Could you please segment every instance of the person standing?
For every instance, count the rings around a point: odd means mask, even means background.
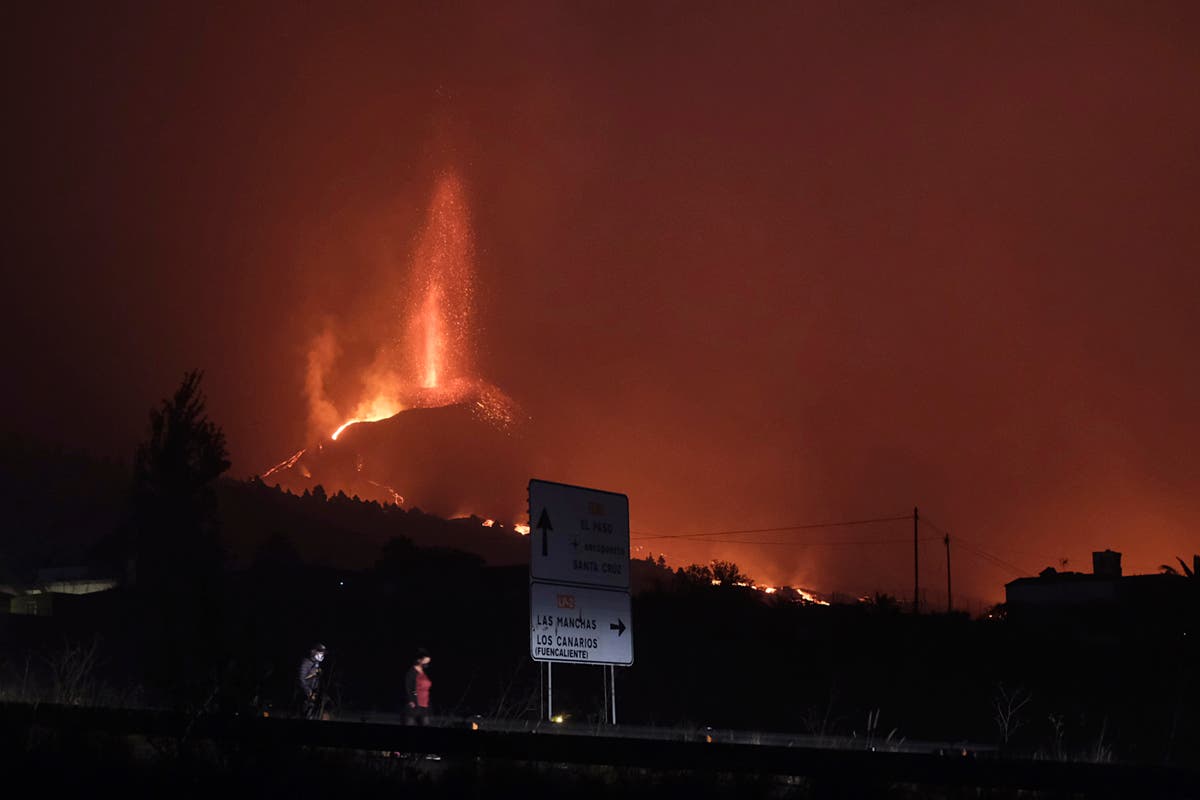
[[[315,719],[319,716],[321,671],[326,649],[323,644],[318,643],[312,647],[308,655],[301,662],[298,672],[298,682],[302,700],[302,714],[305,719]]]
[[[431,658],[425,649],[418,649],[413,662],[405,676],[406,699],[405,714],[406,724],[423,726],[428,725],[429,719],[431,686],[432,682],[425,671],[425,667],[430,663]]]

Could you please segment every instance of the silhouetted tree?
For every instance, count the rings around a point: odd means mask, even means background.
[[[730,586],[738,584],[753,584],[753,579],[741,571],[737,564],[731,561],[713,560],[710,568],[712,579],[717,581],[724,586]]]
[[[133,548],[135,576],[143,611],[140,628],[144,646],[144,662],[152,679],[178,703],[192,703],[205,694],[215,678],[221,629],[219,583],[225,555],[220,542],[215,480],[230,467],[223,431],[205,415],[205,399],[200,389],[201,371],[188,371],[176,392],[150,412],[148,438],[136,449],[133,495]]]
[[[188,371],[176,393],[150,412],[149,436],[137,449],[134,468],[135,544],[137,580],[158,588],[210,576],[221,567],[222,556],[219,538],[215,481],[230,467],[224,434],[205,414],[205,399],[200,389],[202,371]]]
[[[872,596],[867,598],[863,603],[869,610],[879,613],[892,614],[898,614],[901,609],[901,604],[894,596],[884,593],[877,593]]]
[[[1022,687],[1011,689],[1007,688],[1002,683],[997,686],[995,696],[993,697],[994,719],[998,728],[1002,745],[1008,746],[1012,737],[1024,723],[1021,711],[1032,700],[1029,692]]]
[[[1195,579],[1200,573],[1200,555],[1193,555],[1193,567],[1189,567],[1182,558],[1176,557],[1182,569],[1182,574],[1171,565],[1165,564],[1161,565],[1160,569],[1163,573],[1168,574],[1177,575],[1181,574],[1186,577]]]
[[[716,584],[724,586],[731,586],[737,584],[753,584],[753,579],[741,571],[735,562],[728,561],[714,560],[708,565],[692,564],[676,570],[677,579],[683,581],[685,585],[702,586],[710,586]]]
[[[688,584],[699,585],[711,585],[713,577],[711,568],[705,565],[696,564],[692,564],[685,567],[678,568],[676,573],[678,577]]]

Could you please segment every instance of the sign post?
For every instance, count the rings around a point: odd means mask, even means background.
[[[615,724],[615,667],[633,664],[628,497],[623,494],[535,479],[528,484],[530,532],[530,655],[535,661],[547,663],[548,676],[553,663],[599,664],[614,669],[610,680],[612,719]]]

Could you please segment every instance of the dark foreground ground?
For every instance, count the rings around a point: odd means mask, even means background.
[[[770,798],[998,798],[1125,797],[1122,793],[1105,794],[1046,792],[893,783],[866,774],[848,774],[842,780],[697,770],[674,770],[468,758],[442,758],[307,748],[287,753],[230,753],[201,748],[184,756],[153,742],[88,742],[92,752],[76,750],[32,753],[7,773],[7,779],[51,797],[86,796],[99,790],[121,798],[181,798],[226,796],[313,798],[522,798],[526,800],[617,798],[624,800],[677,798],[754,800]],[[130,750],[155,751],[132,758]]]
[[[975,760],[960,755],[761,746],[689,741],[649,741],[593,736],[440,728],[298,720],[143,717],[97,711],[0,705],[0,750],[4,784],[15,796],[68,797],[101,794],[119,798],[263,797],[310,798],[578,798],[655,798],[933,798],[1200,798],[1196,771],[1097,764],[1006,763],[986,757]]]

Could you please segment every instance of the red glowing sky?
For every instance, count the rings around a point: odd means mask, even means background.
[[[211,414],[227,431],[237,475],[255,474],[303,444],[309,417],[304,375],[313,338],[334,329],[342,353],[329,396],[348,404],[393,322],[438,176],[458,174],[471,211],[475,367],[529,412],[552,472],[538,477],[628,493],[634,531],[670,533],[755,528],[910,513],[913,506],[964,541],[955,558],[955,592],[995,601],[1015,572],[968,549],[972,546],[1030,572],[1061,561],[1086,570],[1092,549],[1122,550],[1127,571],[1146,572],[1200,549],[1200,374],[1197,370],[1200,159],[1200,8],[1192,3],[946,3],[760,4],[655,3],[261,4],[245,9],[144,3],[5,11],[5,387],[2,411],[8,427],[126,457],[143,432],[146,410],[192,367],[204,367]],[[759,578],[830,589],[910,591],[909,525],[758,535],[770,544],[671,545],[682,558],[734,557]],[[921,551],[931,599],[945,574],[940,542]]]

